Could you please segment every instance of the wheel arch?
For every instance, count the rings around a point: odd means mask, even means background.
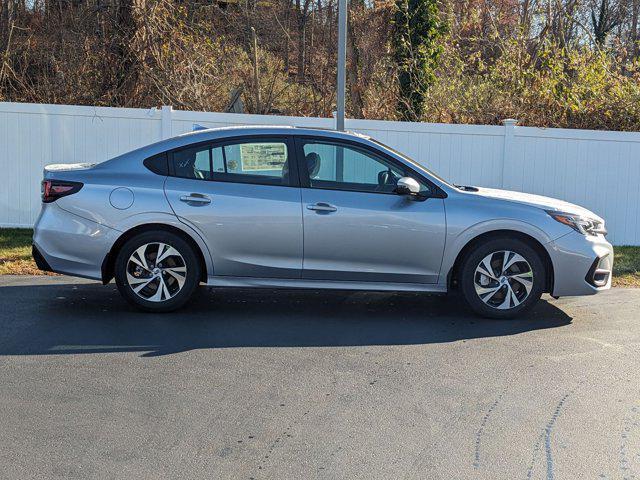
[[[545,272],[546,274],[544,292],[553,292],[554,269],[552,260],[547,250],[541,242],[531,235],[517,230],[501,229],[488,231],[480,234],[467,241],[458,253],[453,264],[449,270],[447,276],[447,287],[450,289],[456,289],[458,280],[459,271],[467,255],[479,244],[486,241],[498,238],[516,238],[526,243],[534,249],[541,257],[545,266]]]
[[[101,275],[103,284],[107,284],[110,280],[114,278],[115,270],[115,260],[120,249],[128,240],[141,233],[152,231],[164,231],[173,233],[181,237],[191,245],[199,260],[202,267],[200,281],[206,282],[208,273],[208,264],[205,259],[202,249],[198,243],[190,234],[178,227],[172,225],[161,223],[147,223],[135,226],[123,232],[114,243],[102,262],[101,271]]]

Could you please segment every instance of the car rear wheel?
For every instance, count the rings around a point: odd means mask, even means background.
[[[492,318],[512,318],[521,314],[530,309],[539,299],[543,291],[546,277],[544,262],[536,250],[524,241],[513,238],[501,238],[489,240],[480,244],[466,256],[461,269],[460,281],[463,297],[472,310],[482,316]]]
[[[180,308],[191,298],[199,283],[201,269],[198,258],[191,245],[180,236],[167,231],[152,231],[139,234],[128,240],[117,255],[115,269],[116,284],[121,294],[133,305],[143,310],[153,312],[166,312]]]

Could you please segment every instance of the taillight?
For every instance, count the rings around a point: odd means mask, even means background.
[[[50,203],[62,197],[76,193],[82,188],[83,184],[79,182],[62,181],[54,180],[43,180],[41,186],[42,203]]]

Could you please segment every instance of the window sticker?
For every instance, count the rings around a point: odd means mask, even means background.
[[[240,154],[243,171],[269,171],[282,169],[287,160],[286,144],[282,143],[255,143],[253,144],[240,144]]]

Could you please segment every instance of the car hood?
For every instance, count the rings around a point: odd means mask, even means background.
[[[584,216],[602,221],[603,219],[589,210],[580,206],[564,201],[548,197],[512,191],[479,187],[476,187],[478,191],[474,194],[486,197],[499,199],[540,208],[546,210],[553,210],[565,212],[571,214]]]

